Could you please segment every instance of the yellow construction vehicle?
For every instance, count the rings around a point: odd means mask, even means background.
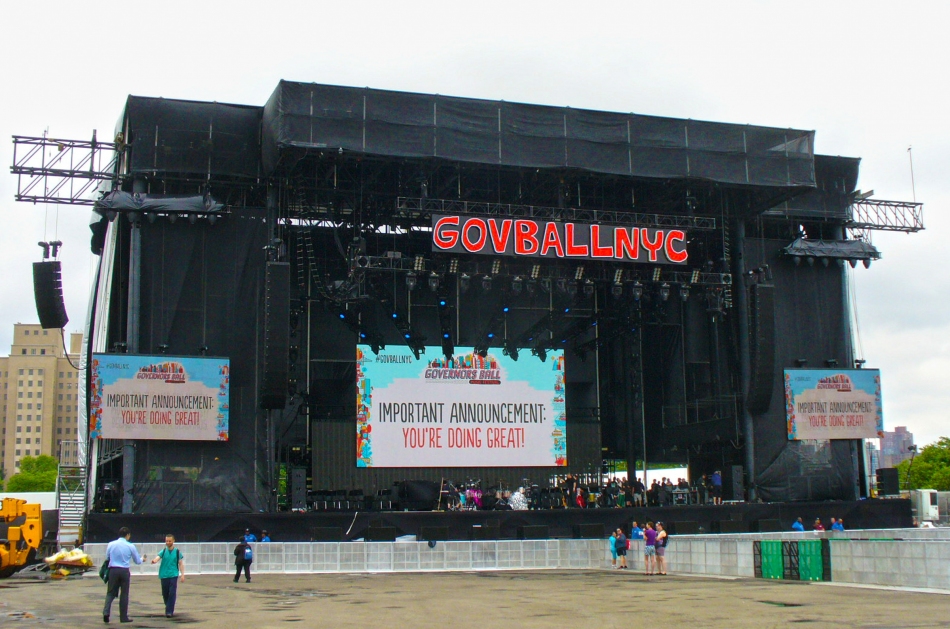
[[[4,498],[0,507],[0,578],[6,578],[30,563],[34,562],[43,535],[41,504],[29,504],[24,500],[13,498]],[[6,527],[5,539],[2,539],[4,523]]]

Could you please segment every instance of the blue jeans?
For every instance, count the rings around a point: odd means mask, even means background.
[[[179,577],[170,577],[161,579],[162,596],[165,603],[165,614],[167,615],[174,614],[175,605],[177,596],[177,588]]]

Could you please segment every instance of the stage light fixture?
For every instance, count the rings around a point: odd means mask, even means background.
[[[420,272],[425,270],[425,258],[421,255],[416,255],[414,261],[414,271]]]
[[[656,282],[660,280],[662,272],[662,269],[659,267],[655,267],[653,273],[653,281]]]
[[[413,272],[409,272],[406,277],[406,285],[408,290],[411,291],[416,288],[418,279],[416,274]]]
[[[193,225],[196,223],[197,219],[197,214],[189,214],[188,217],[189,223]]]
[[[667,301],[670,295],[670,285],[664,281],[659,288],[659,296],[662,301]]]
[[[622,283],[623,279],[623,270],[621,269],[617,269],[614,274],[613,282],[616,283]]]
[[[856,359],[855,361],[854,359],[855,368],[858,369],[862,369],[864,364],[866,363],[866,359]]]
[[[595,286],[593,281],[589,279],[584,281],[583,288],[584,295],[589,297],[593,295]]]
[[[694,269],[692,273],[690,282],[691,284],[695,284],[699,281],[700,277],[700,270],[698,269]]]
[[[528,279],[525,283],[525,287],[526,291],[529,295],[533,295],[536,291],[537,287],[537,280],[533,279]]]
[[[556,281],[556,288],[559,293],[565,293],[567,289],[567,280],[564,278],[558,278]]]
[[[552,289],[552,280],[549,278],[542,278],[540,284],[541,288],[546,292],[550,293]]]
[[[497,258],[493,261],[492,268],[492,275],[496,275],[499,274],[501,265],[501,260]]]
[[[834,368],[838,366],[838,364],[839,364],[837,359],[831,358],[832,359],[827,359],[824,361],[826,366],[830,368]]]
[[[631,293],[635,301],[639,301],[643,294],[643,285],[639,281],[635,281],[631,289]]]
[[[571,308],[569,307],[565,307],[563,311],[565,313],[563,314],[568,314],[570,312]]]
[[[616,298],[620,298],[623,293],[623,287],[622,283],[618,282],[614,282],[611,288],[611,295]]]
[[[865,258],[862,262],[865,268],[868,269],[870,268],[872,260],[869,258]]]
[[[458,269],[458,265],[459,263],[458,259],[454,258],[450,260],[449,267],[449,273],[453,274],[457,273]]]
[[[175,223],[177,219],[177,215],[173,213],[168,213],[167,216],[169,223],[173,224]],[[114,213],[113,215],[112,219],[113,217],[114,219]]]
[[[537,279],[539,276],[541,268],[541,265],[537,264],[536,264],[532,266],[531,275],[529,276],[533,279]]]
[[[795,265],[796,266],[800,266],[802,261],[802,257],[800,256],[793,256],[793,261]]]
[[[809,266],[814,266],[815,260],[816,259],[812,256],[808,256],[806,259],[807,262]]]
[[[490,332],[486,335],[488,339],[493,339],[494,337],[494,333]]]
[[[574,279],[578,281],[582,279],[584,275],[585,268],[583,265],[579,265],[576,269],[575,275]]]
[[[434,271],[429,274],[428,281],[429,289],[432,291],[437,291],[439,287],[440,281],[439,275]]]
[[[856,268],[857,260],[853,259],[849,259],[848,262],[850,264],[851,268]]]
[[[444,308],[445,307],[447,306],[447,300],[444,298],[440,298],[439,302],[439,306]]]
[[[797,367],[802,368],[806,367],[809,359],[803,358],[799,358],[794,360]]]
[[[167,354],[169,348],[169,344],[165,343],[158,345],[159,351],[163,354]]]
[[[395,320],[399,318],[398,313],[394,312],[393,312],[391,316],[393,320]]]
[[[470,280],[471,278],[469,274],[463,273],[459,278],[459,287],[462,292],[466,292],[469,288],[470,284]]]
[[[512,293],[516,294],[516,295],[521,293],[523,285],[523,282],[520,276],[516,276],[512,279],[511,286]]]
[[[209,350],[209,348],[207,345],[203,345],[198,348],[198,352],[203,356],[205,356]]]
[[[576,282],[568,282],[566,287],[568,295],[572,297],[576,296],[577,290],[577,286]]]
[[[502,312],[506,314],[509,313],[510,309],[510,307],[506,305],[502,307]]]
[[[490,275],[485,275],[482,279],[482,287],[483,291],[487,292],[491,291],[492,287],[492,279]]]
[[[503,354],[509,356],[512,360],[517,361],[519,357],[519,352],[517,347],[515,343],[510,340],[506,340],[503,349]]]
[[[679,294],[680,298],[683,302],[689,301],[688,300],[690,292],[690,288],[689,285],[684,284],[680,286]]]

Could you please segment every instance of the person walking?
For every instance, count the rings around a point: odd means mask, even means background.
[[[165,606],[165,618],[173,618],[177,596],[177,588],[179,581],[183,583],[185,579],[183,555],[175,545],[175,537],[169,533],[165,538],[166,547],[159,551],[155,558],[150,562],[154,564],[161,561],[158,574],[161,584],[162,595]]]
[[[665,554],[666,546],[669,538],[662,522],[656,522],[656,530],[655,551],[657,566],[657,571],[659,575],[666,575],[667,573]]]
[[[237,583],[243,568],[246,583],[251,583],[250,568],[253,558],[253,552],[251,547],[244,537],[241,537],[238,544],[234,550],[236,570],[233,582]]]
[[[646,522],[646,528],[643,532],[644,538],[644,550],[645,574],[652,575],[656,572],[656,553],[655,544],[657,536],[657,532],[652,521]]]
[[[119,596],[120,622],[125,623],[133,621],[128,615],[130,580],[130,561],[140,565],[145,558],[144,554],[140,555],[135,546],[129,541],[132,532],[126,527],[121,527],[119,531],[119,537],[108,544],[106,551],[106,557],[109,563],[107,592],[103,612],[103,622],[109,624],[112,604],[115,598]]]

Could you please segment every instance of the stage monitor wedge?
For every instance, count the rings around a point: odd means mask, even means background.
[[[62,284],[61,263],[56,261],[33,262],[34,296],[41,327],[45,329],[62,329],[68,322],[64,301]]]
[[[262,409],[284,409],[288,395],[289,367],[290,269],[288,262],[267,262],[265,276],[263,374],[260,395],[260,404]]]

